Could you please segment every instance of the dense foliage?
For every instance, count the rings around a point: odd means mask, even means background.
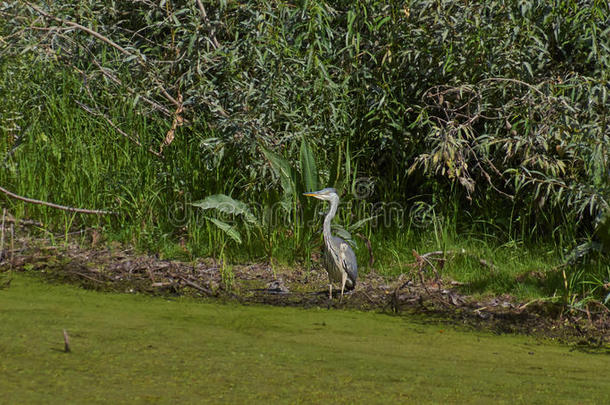
[[[91,143],[110,145],[118,137],[125,141],[114,155],[139,149],[138,164],[165,196],[163,206],[188,194],[193,201],[219,192],[248,203],[282,201],[285,211],[300,209],[298,191],[314,184],[334,185],[345,192],[347,200],[359,200],[360,180],[367,179],[366,203],[390,202],[454,220],[456,229],[495,234],[500,240],[551,241],[570,251],[581,239],[589,243],[571,256],[581,256],[609,232],[607,216],[610,193],[610,126],[608,94],[610,90],[610,11],[607,0],[495,1],[481,2],[430,0],[394,1],[163,1],[135,0],[105,2],[76,0],[59,2],[4,1],[0,3],[3,85],[2,124],[11,161],[20,155],[12,149],[31,123],[46,113],[50,97],[68,97],[68,103],[102,128]],[[106,170],[115,181],[90,187],[102,197],[89,200],[152,221],[137,188],[147,179]],[[1,175],[4,183],[18,189],[19,171]],[[260,237],[265,240],[265,231],[258,226]]]

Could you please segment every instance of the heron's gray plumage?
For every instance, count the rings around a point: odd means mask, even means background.
[[[351,290],[355,288],[357,277],[357,263],[355,254],[347,242],[341,238],[331,235],[331,224],[332,220],[336,214],[339,202],[339,197],[334,188],[327,188],[316,192],[305,193],[305,195],[312,196],[330,202],[330,208],[324,220],[323,228],[324,246],[324,263],[331,285],[330,287],[332,292],[332,283],[336,282],[341,284],[342,295],[344,288]]]
[[[347,273],[347,278],[345,288],[349,290],[354,290],[357,278],[357,264],[354,252],[346,241],[339,237],[331,236],[333,241],[332,246],[340,248],[334,248],[335,253],[338,250],[338,253],[333,254],[326,242],[324,247],[325,266],[329,275],[329,279],[333,282],[341,283],[341,269]]]

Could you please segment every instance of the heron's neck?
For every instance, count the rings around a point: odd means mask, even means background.
[[[330,208],[324,220],[323,229],[323,233],[324,239],[326,243],[330,243],[331,237],[331,221],[335,216],[338,206],[338,199],[331,199],[330,202]]]

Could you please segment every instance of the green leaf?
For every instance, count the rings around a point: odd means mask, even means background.
[[[528,62],[524,61],[523,64],[525,67],[530,77],[534,77],[533,71],[531,66]]]
[[[258,222],[256,218],[245,203],[234,199],[224,194],[218,194],[214,195],[211,195],[200,201],[189,204],[204,210],[214,209],[224,214],[241,215],[248,223],[256,223]]]
[[[241,244],[242,242],[240,235],[236,228],[227,223],[212,217],[204,217],[216,225],[220,229],[228,236],[236,242],[236,243]]]
[[[332,229],[336,235],[343,239],[351,244],[354,244],[351,233],[341,226],[342,225],[336,224],[332,224]]]
[[[311,149],[304,136],[301,143],[300,156],[302,173],[301,174],[303,182],[307,191],[313,191],[318,190],[318,174],[315,159]]]
[[[365,224],[370,221],[377,218],[379,216],[377,215],[378,216],[373,216],[362,219],[349,226],[350,231],[354,231],[360,228]]]
[[[376,26],[375,29],[378,30],[386,23],[389,21],[390,21],[391,17],[390,16],[386,16],[378,21]]]

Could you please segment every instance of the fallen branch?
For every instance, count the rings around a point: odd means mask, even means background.
[[[18,219],[10,217],[8,217],[4,220],[8,223],[9,223],[21,226],[34,226],[43,227],[44,225],[43,223],[38,221],[26,219]]]
[[[520,312],[527,308],[529,305],[537,303],[541,303],[550,302],[554,301],[557,298],[553,296],[551,297],[533,299],[517,307],[517,311]],[[480,308],[480,309],[484,309],[488,307],[482,307],[484,308]]]
[[[208,295],[213,295],[212,291],[206,288],[202,287],[195,283],[180,275],[177,277],[183,281],[183,282],[189,286],[198,290]]]
[[[484,267],[488,268],[492,271],[498,270],[492,262],[485,259],[482,259],[474,254],[470,253],[463,249],[459,251],[434,251],[428,252],[424,254],[418,255],[425,261],[430,263],[428,259],[432,259],[432,256],[437,256],[462,255],[471,257],[477,259],[480,265]],[[412,264],[417,266],[418,261]],[[435,260],[443,260],[442,258]]]
[[[110,211],[78,208],[66,206],[61,205],[44,201],[21,196],[13,193],[10,191],[0,186],[0,192],[5,194],[12,198],[29,203],[33,204],[46,206],[70,212],[89,214],[102,215],[118,215],[118,213]]]
[[[91,281],[103,284],[104,282],[89,276],[80,272],[72,272],[72,274],[75,274],[82,277],[87,279]]]

